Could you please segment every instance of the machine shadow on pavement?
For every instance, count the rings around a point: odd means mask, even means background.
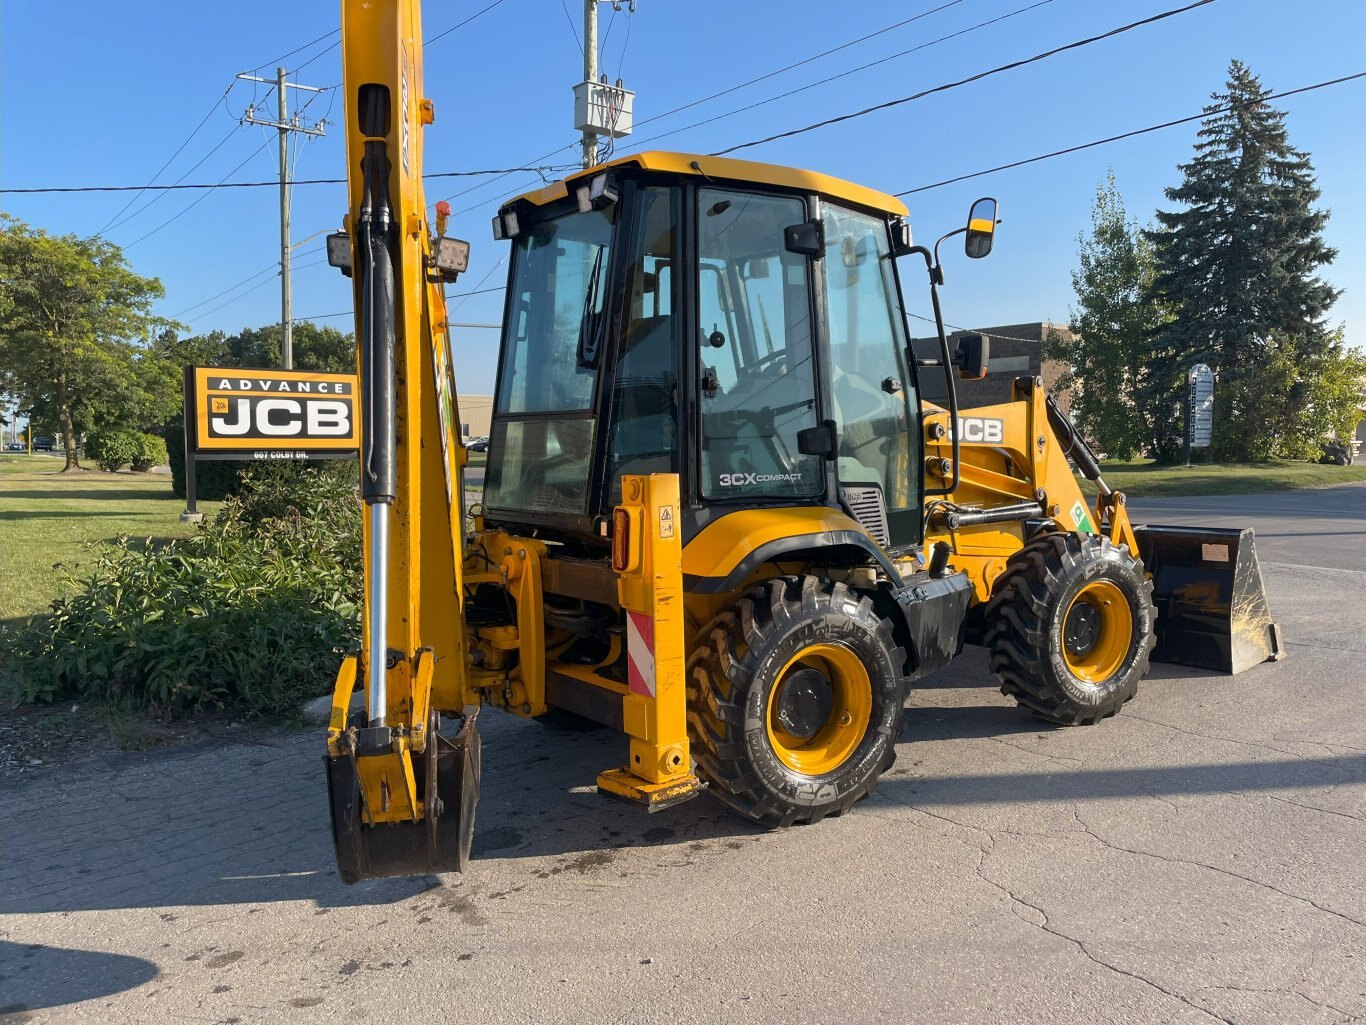
[[[160,973],[158,967],[151,962],[137,957],[100,952],[44,946],[40,944],[22,944],[0,940],[0,982],[4,983],[0,1001],[0,1021],[25,1021],[24,1012],[72,1004],[125,992],[152,980]]]
[[[12,830],[0,876],[0,910],[10,913],[247,904],[306,900],[327,908],[392,904],[444,885],[459,885],[458,877],[419,876],[343,885],[336,876],[318,748],[297,735],[270,743],[159,753],[117,774],[93,770],[62,782],[37,779],[9,797],[62,806],[61,820],[33,820],[21,836]],[[620,737],[611,730],[577,731],[496,715],[490,726],[474,845],[474,871],[481,861],[599,855],[608,848],[665,847],[760,833],[707,795],[657,816],[593,792],[595,774],[621,757]],[[1061,802],[1250,791],[1345,783],[1366,778],[1366,755],[1147,768],[1070,768],[1066,771],[936,775],[933,758],[914,759],[916,741],[988,739],[1034,734],[1045,754],[1048,737],[1068,731],[1032,719],[1010,704],[982,704],[978,695],[989,679],[969,651],[960,671],[934,680],[914,694],[897,764],[879,786],[878,796],[897,803],[947,808],[988,803]],[[153,820],[129,824],[140,808],[167,809]],[[1166,667],[1176,684],[1191,671]],[[81,836],[102,838],[98,844],[80,842]]]

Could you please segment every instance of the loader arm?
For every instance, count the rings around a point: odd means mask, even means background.
[[[359,490],[364,504],[364,610],[361,646],[339,672],[327,742],[327,765],[339,869],[346,881],[401,873],[463,869],[468,853],[478,776],[477,696],[467,685],[462,579],[464,450],[455,431],[459,420],[442,283],[452,278],[448,256],[464,244],[444,239],[445,205],[432,228],[422,186],[423,128],[433,122],[433,106],[424,98],[419,0],[342,0],[342,23],[348,207],[344,234],[329,239],[329,258],[350,271],[353,284],[361,413]],[[347,714],[354,684],[364,686],[365,712],[353,722]]]

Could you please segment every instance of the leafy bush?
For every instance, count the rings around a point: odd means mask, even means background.
[[[133,462],[141,452],[141,434],[134,430],[118,428],[94,430],[85,437],[85,454],[102,470],[113,472],[119,470]]]
[[[160,436],[139,432],[137,450],[131,460],[131,469],[135,472],[146,472],[158,465],[165,465],[168,461],[167,446]]]
[[[10,640],[9,662],[19,671],[21,700],[103,699],[118,706],[144,708],[167,717],[183,711],[227,707],[263,714],[289,710],[330,687],[345,652],[357,646],[362,595],[361,514],[350,462],[324,469],[283,466],[244,474],[242,496],[228,500],[214,520],[193,537],[160,545],[120,541],[92,546],[98,559],[74,597],[56,602],[49,617],[31,621]]]

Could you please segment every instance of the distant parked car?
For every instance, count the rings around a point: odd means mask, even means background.
[[[14,451],[21,452],[25,451],[25,447],[22,443],[16,442],[10,442],[5,445],[6,451]]]
[[[486,437],[472,439],[467,446],[468,451],[475,453],[487,453],[489,443]]]

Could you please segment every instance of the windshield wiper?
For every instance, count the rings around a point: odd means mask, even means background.
[[[595,255],[589,277],[580,324],[577,359],[578,366],[588,369],[596,369],[603,329],[606,317],[595,312],[598,302],[602,262],[606,246],[599,246]]]

